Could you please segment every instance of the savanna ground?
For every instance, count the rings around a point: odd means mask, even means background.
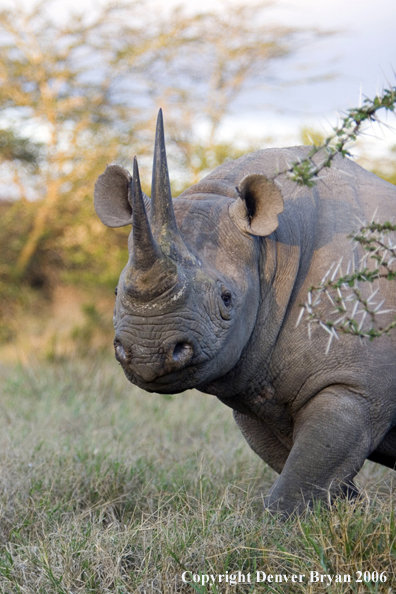
[[[276,476],[249,450],[233,421],[231,411],[211,397],[192,391],[176,396],[150,395],[129,384],[112,358],[85,360],[70,359],[49,363],[30,360],[29,364],[1,366],[1,457],[0,592],[46,594],[108,593],[239,592],[391,592],[395,589],[394,572],[396,561],[396,522],[394,514],[393,472],[367,462],[357,481],[363,490],[362,501],[353,505],[341,501],[329,511],[323,508],[285,523],[262,512],[262,497]],[[221,584],[215,586],[183,583],[180,575],[188,569],[196,574],[230,574],[239,570],[254,575],[257,570],[272,574],[351,574],[352,582],[339,584],[279,583]],[[356,571],[385,572],[387,582],[356,583]]]

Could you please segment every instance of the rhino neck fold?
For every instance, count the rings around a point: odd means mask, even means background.
[[[198,387],[202,391],[217,396],[222,402],[246,414],[246,405],[254,417],[255,412],[263,399],[268,402],[275,398],[276,387],[273,383],[275,377],[272,368],[272,360],[275,350],[280,346],[283,329],[290,320],[289,316],[295,299],[294,290],[299,274],[301,260],[298,246],[277,241],[276,231],[272,239],[266,238],[260,242],[260,256],[258,260],[258,273],[261,277],[260,288],[260,303],[252,333],[236,366],[222,377],[204,386]],[[296,321],[293,317],[291,322],[294,329]],[[239,407],[235,405],[235,399],[241,403]],[[256,357],[259,352],[261,357]]]

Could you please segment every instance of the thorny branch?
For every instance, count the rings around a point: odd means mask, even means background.
[[[293,181],[301,185],[305,185],[311,188],[315,183],[315,178],[320,172],[323,169],[331,166],[332,160],[339,154],[344,157],[351,155],[345,146],[351,141],[355,141],[361,130],[363,124],[367,122],[373,122],[378,121],[377,116],[377,112],[382,109],[395,113],[396,95],[396,85],[389,89],[385,89],[380,97],[378,94],[373,100],[366,98],[361,107],[348,110],[346,116],[342,118],[341,123],[325,141],[323,145],[313,147],[305,159],[291,164],[290,168],[282,173],[287,173]],[[320,152],[326,156],[317,166],[311,159]]]
[[[385,301],[377,302],[375,298],[379,289],[373,287],[382,279],[389,281],[396,279],[396,245],[392,240],[391,233],[396,231],[396,226],[389,222],[379,223],[373,219],[369,224],[364,224],[351,238],[355,245],[361,245],[365,253],[359,264],[359,270],[353,270],[353,263],[349,262],[346,274],[342,274],[341,261],[337,265],[333,264],[319,284],[310,287],[305,305],[303,303],[297,326],[306,313],[309,336],[315,323],[321,326],[329,335],[326,352],[328,352],[334,338],[338,339],[340,334],[349,334],[370,340],[388,334],[396,325],[396,311],[381,309]],[[366,98],[361,107],[350,109],[332,135],[327,138],[322,146],[314,146],[305,159],[291,164],[290,168],[282,173],[287,173],[292,180],[299,184],[311,187],[316,183],[318,174],[326,167],[330,167],[336,155],[351,156],[345,145],[356,139],[364,123],[378,121],[377,112],[382,109],[395,113],[396,95],[396,87],[393,86],[371,100]],[[326,156],[318,165],[313,162],[313,157],[320,152]],[[329,315],[328,308],[323,307],[324,301],[329,301],[333,308]],[[381,326],[381,316],[389,314],[385,323]],[[367,297],[367,285],[363,283],[368,283],[371,287],[370,293]]]
[[[396,326],[396,310],[383,309],[384,300],[379,301],[375,298],[379,290],[376,286],[381,278],[390,281],[396,279],[396,244],[392,235],[396,230],[396,226],[388,222],[382,224],[373,220],[368,224],[364,224],[354,235],[350,236],[355,245],[363,246],[365,253],[358,265],[358,270],[354,269],[353,262],[349,263],[345,274],[341,271],[342,259],[337,265],[333,264],[319,284],[310,287],[306,302],[302,307],[297,326],[306,313],[309,336],[312,330],[312,325],[319,324],[329,335],[326,352],[328,352],[334,338],[338,339],[340,333],[353,335],[363,338],[373,339],[380,336],[389,334],[390,330]],[[385,324],[381,326],[381,316],[388,314]],[[324,305],[327,301],[332,305],[331,311]],[[367,288],[363,283],[367,283],[371,286],[369,292]]]

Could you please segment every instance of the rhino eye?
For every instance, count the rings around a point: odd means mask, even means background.
[[[223,291],[222,295],[221,296],[223,302],[226,307],[232,306],[231,305],[231,293],[228,291]]]
[[[118,290],[118,285],[117,285],[114,291],[115,296],[117,296]]]
[[[230,291],[224,287],[221,291],[221,300],[219,303],[219,308],[222,319],[226,320],[230,320],[232,315],[232,297]]]

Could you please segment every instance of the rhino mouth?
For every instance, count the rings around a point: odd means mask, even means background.
[[[146,391],[151,393],[168,394],[174,394],[182,392],[188,389],[191,389],[197,386],[194,371],[198,368],[195,366],[191,366],[182,370],[174,371],[151,380],[146,380],[135,372],[131,372],[124,369],[125,376],[131,383]]]

